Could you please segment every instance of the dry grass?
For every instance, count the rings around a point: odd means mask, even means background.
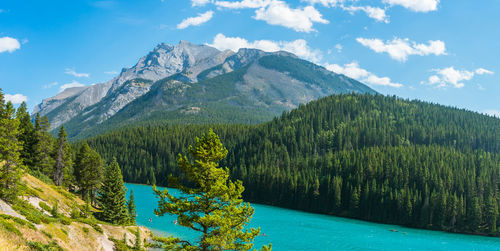
[[[53,208],[57,200],[59,203],[59,210],[68,217],[74,205],[83,205],[86,203],[78,197],[56,186],[47,184],[28,174],[22,177],[22,182],[25,182],[28,186],[30,188],[36,191],[44,191],[37,193],[39,198],[40,199]],[[40,206],[36,203],[35,203],[35,208]]]
[[[104,231],[108,236],[118,240],[122,240],[125,232],[126,236],[126,237],[128,241],[129,245],[134,245],[136,237],[136,236],[132,233],[136,231],[137,227],[138,226],[129,226],[125,227],[121,226],[117,226],[103,225],[102,227]],[[141,239],[148,238],[149,235],[150,237],[150,230],[144,227],[139,227],[140,233]]]
[[[6,231],[6,230],[1,227],[0,228],[0,250],[4,251],[17,250],[28,250],[28,248],[25,244],[25,241],[20,237],[14,233]]]

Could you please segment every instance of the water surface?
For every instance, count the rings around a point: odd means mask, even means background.
[[[261,228],[261,233],[268,236],[260,236],[255,239],[255,248],[272,242],[274,250],[383,250],[478,250],[500,250],[500,238],[447,233],[443,232],[405,228],[400,226],[373,223],[331,216],[310,213],[257,204],[251,204],[256,210],[250,226]],[[184,239],[195,240],[199,237],[195,232],[174,224],[175,217],[168,215],[161,217],[155,216],[153,211],[157,206],[157,200],[150,186],[131,184],[126,184],[127,190],[133,189],[138,213],[137,224],[148,227],[157,234],[162,235],[172,234]],[[391,228],[399,232],[390,232]]]

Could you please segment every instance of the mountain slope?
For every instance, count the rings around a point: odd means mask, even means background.
[[[176,46],[161,44],[131,68],[123,70],[119,76],[108,82],[78,89],[67,90],[53,98],[45,100],[37,109],[42,115],[47,115],[54,129],[65,123],[71,138],[82,138],[120,126],[147,121],[161,121],[175,123],[258,123],[270,120],[284,111],[292,109],[323,96],[344,93],[376,93],[375,91],[359,82],[344,76],[336,74],[287,52],[270,53],[254,49],[241,49],[236,53],[229,51],[221,51],[205,45],[195,45],[182,41]]]
[[[123,235],[127,236],[129,246],[134,244],[135,238],[134,231],[139,228],[133,226],[115,226],[103,222],[99,222],[92,218],[77,218],[71,217],[75,210],[83,211],[85,203],[76,196],[65,191],[55,186],[47,184],[26,173],[22,180],[26,193],[24,202],[10,205],[0,199],[0,250],[94,250],[113,251],[115,245],[112,239],[123,240]],[[57,201],[60,216],[52,218],[50,208],[54,207]],[[141,236],[149,236],[150,230],[140,226]]]
[[[230,152],[226,160],[220,165],[230,167],[232,178],[243,180],[246,189],[244,195],[246,200],[314,212],[359,218],[366,220],[457,232],[498,235],[496,226],[500,226],[498,205],[500,196],[500,119],[458,109],[417,101],[411,101],[378,95],[333,95],[307,104],[284,114],[270,122],[258,125],[157,125],[130,128],[109,132],[86,141],[105,158],[117,157],[123,172],[125,181],[137,183],[149,183],[155,180],[157,185],[168,185],[168,175],[179,175],[176,159],[177,154],[188,152],[187,146],[194,143],[193,137],[207,132],[212,126]]]

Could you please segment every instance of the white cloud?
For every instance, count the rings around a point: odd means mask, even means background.
[[[66,68],[65,70],[65,74],[71,75],[75,77],[85,77],[87,78],[91,75],[87,73],[77,73],[74,69]]]
[[[342,6],[342,9],[348,11],[352,14],[355,12],[360,11],[364,11],[368,16],[369,17],[376,20],[377,21],[382,22],[389,23],[389,18],[386,14],[385,9],[379,8],[380,7],[362,6],[350,6],[348,7]]]
[[[74,81],[71,82],[63,85],[61,86],[60,87],[60,92],[64,91],[66,89],[76,87],[80,87],[85,86],[85,85],[78,82],[74,80]]]
[[[321,60],[321,52],[317,50],[313,50],[308,46],[306,41],[302,39],[291,41],[282,41],[262,40],[258,40],[251,42],[243,38],[237,37],[226,37],[225,35],[218,33],[214,38],[212,44],[207,44],[220,50],[224,50],[228,49],[233,51],[237,51],[241,48],[253,48],[262,50],[268,52],[273,52],[282,50],[290,52],[300,57],[317,63]]]
[[[211,19],[212,19],[214,12],[212,11],[208,11],[204,13],[201,13],[199,16],[187,18],[177,25],[177,29],[184,29],[190,26],[198,26],[209,21]]]
[[[383,0],[383,2],[390,5],[391,6],[398,5],[411,10],[415,12],[425,12],[436,11],[440,0]]]
[[[344,47],[340,44],[336,44],[334,47],[337,51],[338,53],[342,52],[343,48]]]
[[[277,0],[244,0],[240,1],[236,1],[238,2],[230,1],[216,1],[215,4],[216,6],[225,8],[234,9],[252,8],[253,9],[266,7],[267,6]]]
[[[285,1],[277,0],[243,0],[238,2],[226,1],[216,1],[215,5],[222,8],[235,9],[240,9],[247,8],[256,9],[254,19],[264,21],[269,24],[282,26],[293,29],[299,32],[307,32],[316,31],[312,28],[315,23],[321,23],[326,24],[330,22],[322,18],[322,16],[320,12],[312,6],[307,6],[303,8],[291,9]]]
[[[485,114],[499,118],[500,118],[500,110],[486,110],[482,112]]]
[[[474,71],[462,70],[457,70],[453,67],[449,67],[442,69],[438,69],[432,70],[437,73],[429,77],[430,78],[426,81],[421,82],[421,84],[425,84],[434,85],[440,88],[445,88],[450,86],[456,88],[461,88],[465,86],[464,81],[468,81],[472,79],[476,75],[491,74],[495,74],[491,71],[487,70],[483,68],[479,68]]]
[[[117,71],[107,71],[103,73],[110,75],[116,75],[120,73]]]
[[[52,83],[47,84],[43,86],[44,89],[48,89],[58,85],[60,83],[56,82],[52,82]]]
[[[446,53],[445,43],[439,40],[429,41],[427,45],[425,44],[418,44],[409,40],[408,38],[404,39],[399,38],[395,38],[391,41],[389,40],[385,42],[380,39],[375,39],[357,38],[356,40],[364,46],[369,48],[378,53],[388,53],[390,57],[398,61],[403,62],[407,60],[408,56],[413,55],[417,55],[424,56],[432,54],[437,55],[445,55]]]
[[[393,82],[391,80],[389,77],[379,77],[372,73],[364,69],[360,68],[358,62],[353,62],[342,66],[335,64],[327,64],[325,67],[329,70],[339,74],[342,74],[359,81],[373,85],[386,86],[399,88],[403,86],[402,84]]]
[[[211,2],[211,0],[191,0],[192,5],[193,7],[196,6],[203,6]]]
[[[479,68],[475,70],[475,73],[479,75],[488,74],[494,74],[494,72],[487,70],[483,68]]]
[[[25,102],[29,99],[27,97],[21,94],[16,94],[12,95],[8,94],[5,94],[5,101],[8,102],[10,101],[11,102],[14,104],[19,104],[23,102]]]
[[[20,44],[18,40],[10,37],[0,37],[0,53],[7,52],[11,53],[18,49],[20,49]]]
[[[326,7],[334,7],[341,3],[342,3],[346,0],[303,0],[301,1],[306,2],[312,5],[316,4],[320,4]]]
[[[308,6],[303,8],[291,9],[286,3],[282,1],[273,1],[267,6],[256,10],[254,18],[257,20],[261,20],[267,22],[268,24],[275,25],[283,26],[294,30],[298,32],[308,32],[315,31],[313,28],[313,24],[316,23],[328,24],[330,21],[323,19],[321,13],[312,6]]]

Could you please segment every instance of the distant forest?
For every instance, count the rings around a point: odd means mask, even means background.
[[[114,131],[88,139],[87,143],[105,159],[116,158],[123,171],[124,180],[130,182],[168,186],[168,175],[180,175],[177,165],[177,154],[187,152],[187,146],[194,143],[193,138],[207,132],[212,127],[229,151],[228,158],[221,164],[230,168],[231,178],[242,180],[245,187],[244,198],[249,201],[308,211],[409,226],[458,232],[498,235],[500,192],[500,119],[467,111],[428,103],[378,95],[364,95],[352,94],[326,97],[299,107],[267,123],[256,125],[181,125],[153,124]]]

